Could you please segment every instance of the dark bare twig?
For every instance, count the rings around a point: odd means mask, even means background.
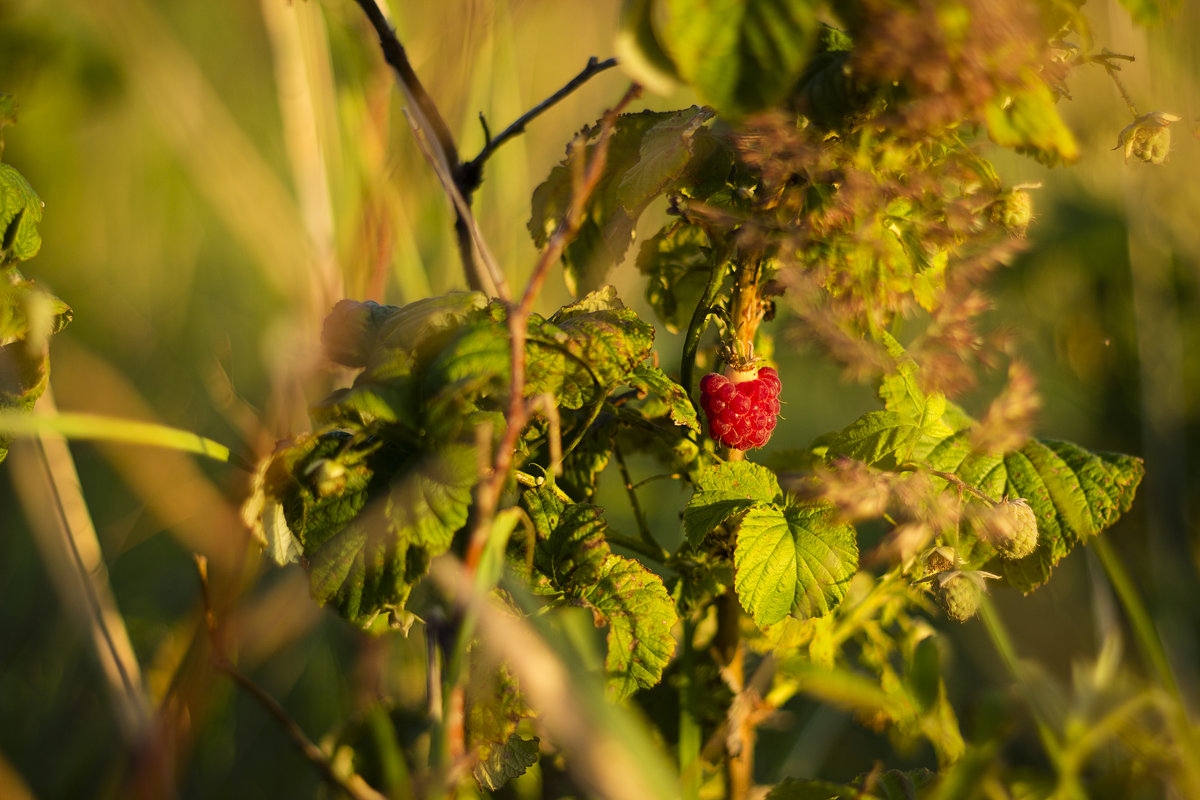
[[[452,135],[433,100],[424,87],[408,59],[405,49],[375,0],[354,0],[362,9],[379,37],[385,61],[393,68],[410,104],[410,120],[422,152],[433,168],[456,209],[455,229],[457,244],[469,287],[507,300],[509,296],[505,278],[486,246],[470,208],[472,195],[481,183],[483,164],[499,146],[521,132],[529,122],[572,92],[594,75],[615,65],[615,58],[601,62],[593,57],[581,72],[560,90],[522,116],[493,139],[484,120],[486,145],[473,160],[463,163]]]
[[[207,559],[202,555],[194,554],[200,581],[205,623],[213,653],[214,667],[227,675],[255,699],[281,727],[304,757],[318,769],[325,780],[340,789],[355,800],[388,800],[385,796],[376,790],[357,774],[344,777],[338,774],[324,751],[311,741],[297,723],[289,717],[285,709],[270,695],[236,667],[227,657],[212,605],[207,572]]]
[[[483,163],[503,144],[523,132],[528,124],[547,110],[565,98],[597,74],[617,65],[617,60],[612,58],[602,61],[593,56],[589,60],[583,70],[557,91],[519,117],[499,134],[493,138],[482,113],[480,119],[485,135],[485,144],[477,156],[462,165],[460,187],[468,196],[481,184]]]
[[[378,35],[385,61],[392,67],[410,103],[412,121],[419,138],[425,136],[422,151],[434,169],[455,206],[457,216],[455,227],[458,246],[469,286],[506,299],[507,289],[503,275],[481,244],[482,239],[460,182],[462,167],[454,140],[443,118],[409,62],[405,49],[375,0],[354,0],[362,9]],[[479,247],[483,270],[475,259],[475,247]]]

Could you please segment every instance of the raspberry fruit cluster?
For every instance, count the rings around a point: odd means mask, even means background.
[[[702,408],[707,416],[709,435],[720,444],[740,451],[765,446],[775,428],[780,407],[781,380],[773,368],[765,367],[753,372],[734,372],[732,378],[716,373],[707,374],[700,382]]]

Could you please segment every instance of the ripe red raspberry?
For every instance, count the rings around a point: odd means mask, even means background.
[[[781,382],[774,368],[765,367],[756,371],[732,372],[730,377],[715,373],[708,374],[700,381],[701,405],[709,421],[709,435],[719,443],[732,449],[745,450],[765,446],[775,428],[780,407]]]

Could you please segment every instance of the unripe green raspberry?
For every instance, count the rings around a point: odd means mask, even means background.
[[[1020,559],[1029,555],[1036,549],[1038,541],[1038,532],[1036,514],[1024,499],[1006,499],[996,505],[984,520],[983,534],[987,541],[995,547],[1002,557],[1012,560]]]
[[[970,574],[955,570],[943,573],[937,579],[937,587],[935,593],[936,600],[950,618],[963,623],[974,615],[978,608],[982,589],[977,580]]]

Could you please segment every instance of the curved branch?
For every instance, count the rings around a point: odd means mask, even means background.
[[[480,119],[484,129],[485,145],[475,157],[461,166],[460,187],[468,196],[482,183],[482,168],[485,161],[505,142],[524,132],[528,123],[562,100],[597,74],[618,65],[614,57],[601,62],[594,56],[589,59],[583,70],[557,91],[522,115],[493,139],[490,135],[486,121],[481,114]]]

